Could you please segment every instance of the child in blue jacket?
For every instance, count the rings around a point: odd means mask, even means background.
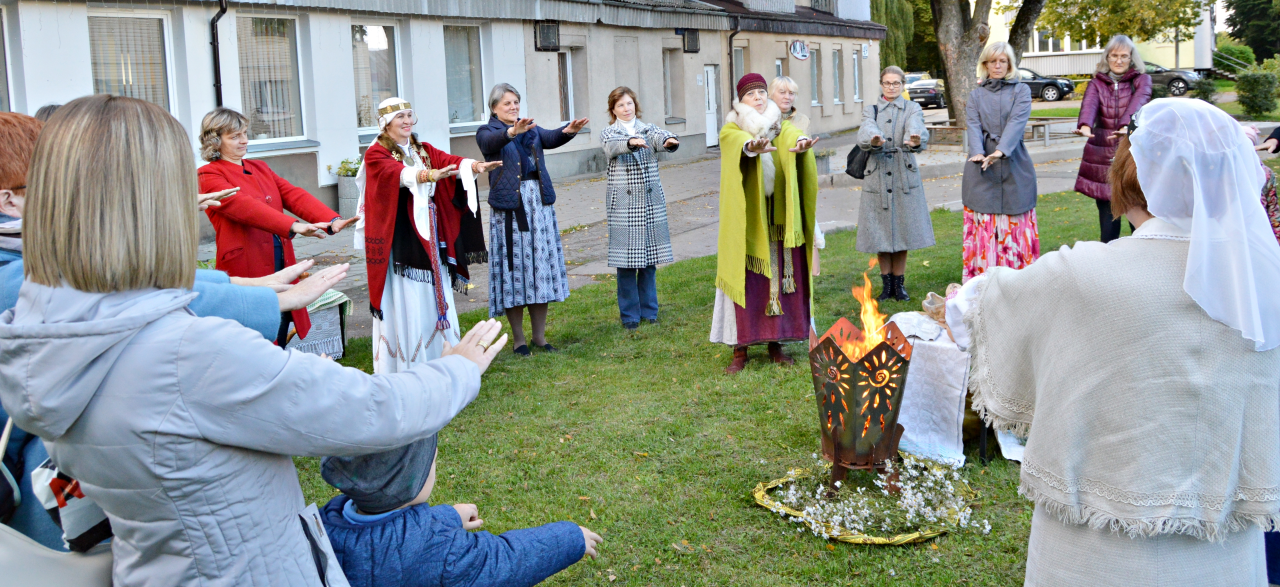
[[[533,586],[587,556],[594,558],[601,536],[571,522],[557,522],[534,528],[509,531],[498,536],[485,532],[470,532],[482,526],[475,504],[429,506],[427,502],[436,481],[436,435],[391,451],[358,457],[325,457],[322,461],[322,478],[342,492],[323,508],[322,519],[331,544],[351,587],[430,587]]]

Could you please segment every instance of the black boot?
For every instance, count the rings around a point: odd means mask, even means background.
[[[895,285],[892,274],[881,274],[882,284],[882,291],[877,298],[878,301],[886,301],[894,298],[896,294]]]
[[[905,287],[905,275],[893,275],[894,283],[894,298],[900,301],[910,301],[911,299]]]

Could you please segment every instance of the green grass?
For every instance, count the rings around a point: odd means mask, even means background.
[[[1232,92],[1236,91],[1236,82],[1232,80],[1215,79],[1214,81],[1217,91],[1222,92]]]
[[[1217,106],[1229,114],[1238,119],[1245,120],[1243,110],[1239,102],[1218,103]],[[1280,122],[1280,108],[1258,118],[1246,119],[1254,121],[1265,121]]]
[[[506,349],[486,374],[480,395],[440,436],[439,477],[432,503],[476,502],[487,530],[496,532],[570,519],[605,536],[599,560],[581,562],[548,581],[553,585],[871,585],[892,579],[902,585],[1012,585],[1022,583],[1031,511],[1030,503],[1017,495],[1018,466],[998,458],[985,468],[977,466],[974,446],[964,473],[980,494],[973,517],[991,521],[991,535],[959,534],[905,547],[873,547],[826,543],[754,504],[748,492],[759,482],[781,477],[789,467],[804,465],[818,449],[816,408],[802,342],[787,346],[798,364],[784,368],[764,362],[762,349],[754,348],[747,369],[735,377],[722,374],[732,352],[725,346],[708,343],[716,259],[707,256],[660,269],[661,323],[630,333],[620,327],[612,284],[585,285],[551,310],[548,338],[563,351],[518,358]],[[920,309],[919,299],[960,279],[961,215],[938,210],[932,214],[938,244],[909,257],[908,285],[916,301],[886,303],[886,313]],[[824,329],[841,316],[855,316],[858,308],[849,291],[867,267],[868,256],[854,251],[854,232],[829,234],[822,261],[823,275],[814,280],[817,324]],[[1093,201],[1073,192],[1042,196],[1038,209],[1043,252],[1098,235]],[[315,458],[296,458],[307,500],[323,503],[337,493],[320,479]],[[350,343],[344,365],[371,369],[368,338]],[[464,327],[486,318],[483,310],[462,316]]]
[[[1060,117],[1079,118],[1080,107],[1064,107],[1062,108],[1056,108],[1036,109],[1031,112],[1031,117]]]

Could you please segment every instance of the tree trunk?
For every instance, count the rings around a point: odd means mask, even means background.
[[[1033,34],[1034,26],[1047,0],[1023,0],[1010,29],[1009,43],[1014,49],[1017,61],[1021,62],[1024,51]]]
[[[946,68],[946,78],[950,117],[954,119],[957,126],[965,126],[965,116],[969,95],[977,85],[976,67],[978,58],[990,34],[988,20],[992,0],[979,0],[972,6],[968,0],[931,0],[935,32],[941,56]]]

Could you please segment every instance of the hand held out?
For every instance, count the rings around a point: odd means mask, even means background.
[[[870,143],[872,147],[879,147],[883,145],[885,141],[880,135],[872,136]]]
[[[602,537],[585,527],[579,526],[583,535],[585,546],[585,551],[584,555],[594,559],[598,557],[598,545],[603,542]]]
[[[277,293],[281,312],[298,310],[306,307],[346,277],[350,265],[345,263],[323,269],[284,291]],[[293,270],[303,266],[308,261],[287,268],[281,272]]]
[[[456,504],[452,506],[457,512],[462,523],[463,529],[469,531],[479,529],[483,524],[483,520],[479,517],[477,505],[471,504]]]
[[[443,346],[442,357],[453,355],[461,356],[477,364],[482,375],[507,342],[508,338],[506,334],[498,338],[502,328],[500,323],[493,319],[477,323],[461,339],[455,347],[446,340]]]

